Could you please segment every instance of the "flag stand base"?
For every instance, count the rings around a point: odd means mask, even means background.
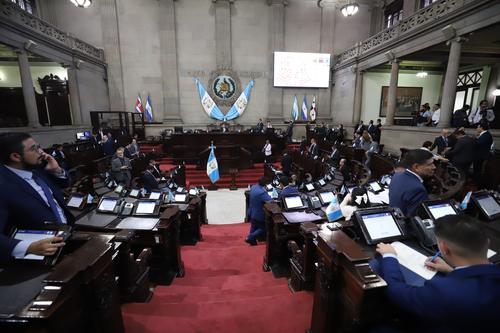
[[[229,170],[229,171],[231,175],[231,183],[229,189],[232,190],[236,190],[238,189],[236,185],[236,174],[238,173],[238,169],[233,169],[235,168]]]
[[[209,191],[214,191],[218,190],[218,187],[214,184],[209,185],[207,188]]]

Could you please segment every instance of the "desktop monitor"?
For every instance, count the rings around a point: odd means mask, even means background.
[[[494,220],[500,217],[500,206],[498,202],[490,193],[486,192],[480,192],[472,194],[472,201],[479,209],[482,214],[489,220]]]
[[[120,193],[122,192],[124,188],[123,185],[118,185],[114,190],[115,193]]]
[[[404,233],[401,227],[392,213],[388,208],[382,208],[382,209],[359,211],[355,212],[355,218],[364,236],[367,243],[371,245],[381,242],[389,242],[398,240],[404,237]]]
[[[160,199],[162,192],[160,191],[152,191],[149,196],[149,199],[157,200]]]
[[[69,200],[67,204],[68,207],[75,208],[80,208],[82,205],[86,196],[83,195],[73,194]]]
[[[323,179],[319,179],[318,183],[321,187],[322,186],[326,185],[326,183],[325,179],[321,178]]]
[[[287,196],[283,198],[283,199],[285,210],[298,210],[307,208],[304,204],[300,195],[293,195],[291,196]]]
[[[189,191],[189,195],[195,196],[199,193],[198,192],[197,188],[191,188]]]
[[[318,195],[321,202],[323,206],[330,204],[334,197],[335,197],[335,193],[332,191],[329,191],[325,192],[318,192]]]
[[[305,187],[307,191],[313,191],[315,188],[313,184],[312,183],[309,183],[305,184]]]
[[[434,202],[426,202],[425,201],[424,206],[426,210],[432,219],[436,220],[441,217],[448,215],[455,215],[458,213],[453,206],[449,201],[436,201]]]
[[[86,140],[90,139],[91,135],[90,131],[85,131],[81,132],[77,132],[76,135],[76,140]]]
[[[374,193],[375,192],[379,192],[383,190],[379,183],[376,181],[371,181],[373,182],[369,182],[368,184]]]
[[[129,194],[129,196],[135,198],[139,197],[140,194],[140,190],[138,189],[132,189]]]
[[[174,197],[174,202],[181,203],[186,203],[188,200],[188,195],[185,193],[176,193]]]
[[[152,200],[148,200],[150,201],[137,201],[137,202],[134,215],[156,215],[155,212],[157,206],[156,201]]]
[[[115,210],[120,199],[119,198],[109,197],[102,197],[97,209],[99,212],[108,213],[113,213]]]

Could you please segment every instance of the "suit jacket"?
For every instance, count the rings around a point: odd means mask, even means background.
[[[330,159],[334,161],[339,160],[340,160],[340,151],[337,149],[335,149],[330,155]]]
[[[392,179],[389,188],[389,206],[400,208],[403,213],[407,216],[414,216],[418,207],[423,201],[428,199],[427,191],[421,181],[413,174],[407,170],[404,172],[395,174]]]
[[[292,157],[290,154],[286,154],[282,157],[281,164],[283,173],[287,175],[290,173],[292,165]]]
[[[487,160],[490,155],[490,151],[493,140],[491,133],[488,131],[486,131],[476,139],[476,159],[481,160]]]
[[[35,228],[43,225],[44,221],[57,221],[57,218],[51,209],[42,198],[26,181],[15,174],[4,166],[0,164],[0,261],[6,261],[10,259],[12,250],[20,242],[8,236],[12,228]],[[63,187],[69,186],[69,179],[59,179],[42,170],[33,170],[34,173],[46,182],[53,194],[54,198],[63,210],[65,214],[68,224],[74,224],[74,217],[67,208],[62,192],[58,186]]]
[[[319,148],[318,144],[314,144],[309,147],[309,155],[311,158],[315,158],[315,157],[319,156]]]
[[[259,221],[263,222],[265,219],[265,214],[263,208],[264,203],[268,201],[273,200],[272,199],[264,188],[257,184],[256,184],[251,187],[249,198],[249,205],[247,215],[250,220]]]
[[[279,199],[281,199],[286,196],[293,194],[299,194],[299,192],[296,186],[291,185],[287,185],[289,186],[284,187],[282,191],[281,191],[279,195]]]
[[[114,177],[117,183],[121,183],[126,185],[130,185],[131,175],[131,165],[130,160],[126,157],[123,158],[123,164],[120,159],[121,158],[115,157],[111,162],[111,170]],[[130,169],[121,169],[122,166],[126,166]]]
[[[115,154],[114,139],[115,138],[109,138],[103,145],[103,150],[105,155],[110,156],[114,155]]]
[[[437,153],[440,154],[443,152],[446,147],[448,147],[448,142],[447,138],[446,140],[441,136],[437,136],[439,137],[436,137],[431,147],[430,148],[431,151],[435,148],[437,147]]]
[[[469,136],[465,136],[457,140],[457,141],[454,147],[445,154],[446,157],[449,158],[450,162],[462,170],[466,172],[469,168],[471,164],[474,160],[476,153],[476,146],[475,139]]]
[[[159,184],[155,177],[150,171],[146,170],[142,175],[142,178],[143,186],[149,194],[152,190],[158,190],[159,188]]]
[[[416,316],[425,329],[416,331],[423,332],[498,332],[497,320],[500,313],[500,267],[495,265],[476,265],[454,270],[443,277],[437,276],[427,282],[421,287],[407,286],[396,258],[387,257],[382,259],[382,276],[388,285],[387,292],[389,299],[395,304],[407,312]]]

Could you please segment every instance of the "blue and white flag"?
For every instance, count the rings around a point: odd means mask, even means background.
[[[297,121],[299,119],[299,115],[298,104],[296,94],[294,97],[293,105],[292,103],[291,118],[295,121]]]
[[[168,202],[175,202],[175,197],[172,191],[170,189],[168,192]]]
[[[460,208],[462,210],[466,210],[468,206],[468,202],[469,203],[472,192],[473,191],[469,191],[466,195],[461,203]]]
[[[316,96],[313,96],[313,99],[311,105],[310,113],[310,117],[311,121],[315,121],[317,116],[316,103]]]
[[[149,94],[148,95],[148,96],[145,108],[145,112],[146,118],[148,122],[152,122],[153,120],[153,112],[152,105]]]
[[[278,192],[274,186],[272,192],[271,197],[274,199],[278,198],[279,196]]]
[[[307,120],[308,110],[307,104],[307,100],[306,95],[304,95],[301,112],[302,120]]]
[[[213,184],[219,180],[219,174],[218,165],[214,152],[214,147],[213,145],[209,148],[211,148],[207,163],[207,174]]]
[[[206,91],[201,82],[197,79],[195,79],[199,94],[201,103],[203,108],[209,117],[222,121],[226,121],[225,117],[221,111],[210,96]]]
[[[226,121],[232,120],[242,115],[242,114],[245,110],[248,104],[252,88],[254,84],[254,80],[251,80],[247,85],[243,92],[240,95],[229,111],[226,115]]]
[[[334,195],[331,202],[330,203],[326,209],[325,213],[329,222],[332,222],[337,220],[343,217],[341,209],[336,195]]]

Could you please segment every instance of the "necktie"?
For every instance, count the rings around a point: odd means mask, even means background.
[[[54,215],[59,223],[63,223],[58,211],[56,202],[55,201],[52,193],[49,187],[45,182],[44,180],[37,176],[38,175],[33,174],[33,179],[42,189],[44,193],[50,207]]]

